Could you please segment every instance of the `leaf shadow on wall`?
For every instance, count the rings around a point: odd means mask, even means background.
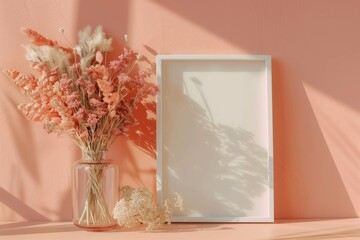
[[[156,171],[154,167],[146,170],[139,163],[149,166],[149,163],[145,163],[138,156],[134,156],[134,153],[130,147],[130,141],[134,144],[144,153],[152,159],[156,159],[156,104],[154,96],[149,96],[134,109],[133,113],[137,121],[135,125],[129,127],[128,139],[129,143],[125,137],[121,137],[115,141],[111,148],[111,152],[115,153],[114,160],[120,167],[121,174],[125,174],[131,178],[134,183],[140,186],[149,186],[150,184],[155,188],[155,177]],[[155,71],[155,64],[145,57],[143,57],[139,64],[141,66],[135,65],[132,72],[140,71],[143,68],[149,69],[151,75],[149,81],[150,81],[149,85],[154,85]],[[144,176],[146,175],[152,176],[152,182],[144,182]],[[126,182],[124,183],[120,180],[120,186],[129,184]]]
[[[129,137],[137,146],[153,158],[156,158],[156,106],[155,97],[151,97],[148,101],[138,105],[138,106],[134,113],[138,120],[138,124],[130,128]],[[155,63],[148,58],[143,55],[142,63],[152,74],[149,79],[152,84],[155,84],[156,67]],[[157,54],[156,51],[145,45],[145,49],[151,53],[154,58]],[[152,51],[148,50],[151,49]]]
[[[164,141],[163,152],[164,161],[172,162],[164,174],[165,182],[171,182],[172,186],[176,186],[176,191],[183,195],[186,209],[187,199],[191,199],[191,213],[195,216],[206,216],[221,217],[225,216],[242,217],[249,217],[248,213],[259,207],[254,203],[254,199],[259,198],[268,191],[269,184],[268,151],[255,143],[254,134],[244,129],[214,122],[211,111],[201,87],[202,82],[195,77],[190,80],[195,85],[204,104],[202,106],[185,93],[173,96],[174,102],[164,97],[163,102],[168,102],[182,117],[172,115],[171,120],[165,119],[163,137]],[[176,126],[169,125],[166,121],[177,122]],[[178,164],[175,162],[187,159],[185,163]],[[173,190],[165,188],[168,195]],[[195,185],[192,176],[197,176]],[[177,132],[172,130],[178,128]],[[267,217],[263,212],[263,217]]]

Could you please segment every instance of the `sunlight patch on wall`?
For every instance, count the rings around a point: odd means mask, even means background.
[[[141,49],[143,45],[159,45],[157,49],[160,53],[171,53],[172,49],[176,49],[175,53],[190,54],[204,53],[209,52],[209,49],[213,49],[212,53],[227,53],[232,54],[236,53],[243,54],[250,54],[247,50],[242,48],[230,41],[224,36],[213,31],[206,26],[213,26],[212,22],[209,22],[205,25],[199,23],[177,11],[173,11],[165,6],[155,1],[129,1],[129,27],[128,32],[130,36],[135,39],[141,38],[142,42],[136,42],[130,43],[137,49]],[[250,35],[249,30],[243,30],[242,37],[249,39]],[[201,17],[205,13],[199,13],[197,16]],[[250,30],[256,35],[256,29]],[[223,27],[228,29],[228,26]],[[195,50],[194,52],[194,46],[196,46]]]
[[[316,88],[304,82],[302,83],[318,123],[338,171],[343,181],[354,207],[358,211],[360,211],[360,204],[353,201],[360,198],[360,189],[359,185],[360,177],[358,171],[360,164],[360,147],[359,143],[360,137],[360,113],[329,95],[328,95]]]

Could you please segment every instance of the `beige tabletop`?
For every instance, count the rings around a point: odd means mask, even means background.
[[[347,219],[283,220],[277,220],[273,223],[254,224],[248,223],[233,223],[225,224],[221,223],[203,224],[186,223],[166,225],[160,230],[150,232],[146,231],[144,226],[140,226],[134,229],[125,229],[120,227],[114,231],[106,232],[88,232],[79,230],[73,226],[71,222],[6,222],[0,223],[0,239],[13,240],[11,239],[32,240],[69,240],[74,239],[78,240],[83,239],[90,240],[94,239],[111,240],[155,239],[157,240],[166,239],[177,240],[183,239],[192,240],[196,239],[217,240],[223,239],[228,240],[234,239],[238,240],[240,239],[251,240],[255,239],[264,240],[277,239],[281,240],[294,239],[304,239],[308,240],[317,239],[360,239],[360,219],[356,218],[351,218]]]

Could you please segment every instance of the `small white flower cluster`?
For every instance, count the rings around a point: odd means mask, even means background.
[[[160,228],[162,224],[166,223],[170,224],[174,208],[178,208],[179,210],[183,210],[183,200],[179,194],[175,194],[175,198],[165,200],[164,205],[155,205],[153,202],[153,194],[146,188],[141,188],[137,189],[127,186],[120,188],[123,194],[123,198],[117,203],[113,211],[113,216],[121,226],[132,227],[138,223],[147,224],[147,230],[154,230]]]

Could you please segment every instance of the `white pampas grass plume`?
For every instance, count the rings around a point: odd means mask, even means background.
[[[102,26],[98,26],[94,31],[95,32],[91,33],[91,28],[92,27],[88,26],[83,29],[85,30],[80,31],[78,35],[79,39],[79,43],[78,47],[82,50],[80,55],[81,59],[80,64],[82,69],[84,70],[89,66],[92,59],[94,58],[97,51],[102,52],[100,53],[108,52],[112,50],[111,43],[112,45],[112,38],[106,38],[105,34],[102,29]]]
[[[67,71],[67,68],[70,64],[69,60],[72,56],[59,48],[55,48],[50,46],[45,45],[41,46],[29,45],[25,45],[24,47],[26,51],[26,56],[25,54],[26,59],[34,63],[42,63],[50,67],[50,68],[54,68],[56,67],[63,73]]]

